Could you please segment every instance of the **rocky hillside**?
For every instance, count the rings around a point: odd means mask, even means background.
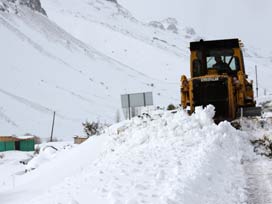
[[[42,8],[40,0],[2,0],[0,3],[0,10],[3,11],[10,11],[11,6],[17,13],[18,11],[18,6],[25,6],[35,11],[42,13],[44,15],[46,15],[46,13],[44,9]]]

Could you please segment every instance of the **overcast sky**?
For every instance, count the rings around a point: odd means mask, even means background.
[[[256,47],[263,47],[268,50],[272,51],[272,22],[272,0],[230,0],[226,1],[216,0],[118,0],[118,2],[131,11],[132,14],[137,18],[143,21],[158,20],[169,17],[174,17],[178,19],[180,23],[194,28],[201,35],[209,39],[218,38],[230,38],[237,37],[245,42]]]

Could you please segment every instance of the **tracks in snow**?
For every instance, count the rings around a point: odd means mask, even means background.
[[[248,190],[248,204],[272,204],[272,166],[270,162],[271,161],[262,161],[258,160],[260,161],[256,161],[250,162],[245,164],[245,171],[247,176]]]

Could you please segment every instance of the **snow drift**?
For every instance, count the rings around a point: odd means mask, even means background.
[[[104,135],[91,138],[81,145],[64,154],[56,155],[52,161],[27,174],[28,182],[24,185],[35,186],[27,190],[21,198],[27,198],[28,203],[87,203],[91,201],[96,204],[119,203],[129,204],[148,203],[176,204],[187,203],[193,204],[202,203],[211,203],[225,204],[242,202],[246,200],[245,183],[241,161],[243,147],[249,144],[242,140],[243,134],[235,129],[227,122],[223,122],[218,125],[213,123],[214,108],[209,106],[203,110],[199,108],[193,116],[188,116],[184,111],[170,112],[158,111],[110,127]],[[10,199],[10,192],[3,195],[3,200],[8,200],[12,203],[16,203],[16,198]],[[29,201],[29,199],[35,194],[35,198]],[[22,188],[19,184],[17,190]]]

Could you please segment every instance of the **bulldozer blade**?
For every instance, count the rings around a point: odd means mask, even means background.
[[[237,116],[240,117],[248,117],[261,116],[262,114],[262,108],[260,107],[242,107],[244,108],[240,108],[237,113]]]

